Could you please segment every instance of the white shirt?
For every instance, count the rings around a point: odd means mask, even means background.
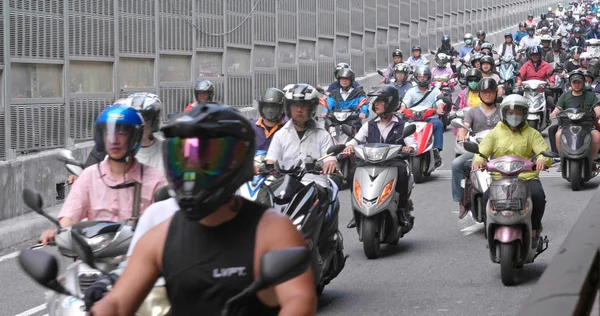
[[[341,87],[340,90],[340,94],[343,100],[344,100],[345,102],[350,94],[354,89],[355,88],[351,87],[350,88],[346,93]]]
[[[541,38],[538,36],[530,37],[529,35],[521,39],[520,44],[520,49],[525,49],[532,46],[540,46],[541,42]]]
[[[174,215],[180,208],[174,197],[166,200],[154,203],[148,207],[140,217],[126,256],[131,255],[136,244],[146,232]]]
[[[163,139],[155,136],[155,141],[151,146],[147,147],[140,147],[135,157],[141,164],[147,165],[156,169],[164,175],[164,167],[163,160],[162,145]]]
[[[398,117],[394,115],[391,120],[391,121],[386,124],[382,122],[380,117],[375,118],[375,122],[377,122],[377,126],[383,139],[387,138],[394,125],[395,122],[399,122]],[[361,142],[366,142],[368,135],[368,130],[369,122],[366,122],[359,130],[352,140],[351,140],[345,144],[354,146]],[[403,139],[406,145],[415,149],[417,148],[417,143],[414,138],[414,135],[410,135]],[[410,123],[405,123],[404,126],[410,125]]]
[[[333,146],[333,141],[330,135],[324,128],[322,122],[313,121],[313,126],[305,131],[302,140],[300,140],[292,120],[290,120],[278,131],[274,135],[267,154],[264,160],[277,161],[292,161],[303,160],[309,156],[315,160],[326,155],[329,147]],[[328,186],[328,181],[325,176],[310,174],[305,174],[302,183],[315,181],[316,183],[325,187]],[[336,157],[327,157],[322,162],[336,161]]]

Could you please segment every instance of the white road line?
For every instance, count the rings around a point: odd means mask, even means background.
[[[29,316],[39,312],[47,308],[45,303],[43,304],[38,306],[30,309],[26,311],[16,315],[14,316]]]
[[[484,224],[482,223],[477,223],[473,225],[472,225],[461,230],[462,233],[466,236],[472,234],[476,232],[484,229]]]
[[[17,252],[10,253],[1,257],[0,258],[0,262],[17,257],[19,255],[20,251],[15,251]]]

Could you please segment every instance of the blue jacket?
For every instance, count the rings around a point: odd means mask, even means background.
[[[335,90],[339,90],[341,87],[338,81],[334,81],[336,82],[331,83],[326,91],[330,93]],[[354,81],[352,85],[354,89],[355,88],[357,88],[361,85],[358,82]]]
[[[346,109],[350,108],[359,113],[364,113],[368,118],[369,114],[369,103],[365,93],[361,87],[353,89],[350,94],[344,102],[339,89],[332,91],[330,95],[326,98],[326,104],[323,108],[323,113],[327,113],[336,109]]]
[[[591,30],[586,34],[586,39],[600,39],[600,30],[595,31]]]
[[[521,39],[527,36],[528,36],[527,32],[520,33],[522,32],[518,31],[514,34],[513,38],[515,42],[520,42]]]
[[[464,45],[460,47],[459,57],[463,58],[473,50],[473,46],[470,46]]]
[[[413,87],[412,83],[406,82],[405,83],[401,85],[395,84],[395,88],[398,90],[399,100],[401,100],[405,97],[404,96],[409,89]]]

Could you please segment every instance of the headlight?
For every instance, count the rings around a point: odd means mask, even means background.
[[[383,159],[387,153],[388,149],[388,147],[376,148],[371,148],[367,147],[364,149],[367,160],[374,161],[379,161]]]
[[[154,287],[143,302],[138,310],[135,315],[138,316],[164,316],[168,314],[171,310],[171,306],[168,299],[165,287]]]
[[[516,172],[520,170],[524,167],[524,163],[520,161],[513,161],[511,162],[502,161],[494,163],[494,167],[504,173],[512,173]]]
[[[585,112],[581,112],[579,113],[567,113],[567,117],[571,120],[580,120],[585,114]]]
[[[93,237],[89,239],[87,239],[87,243],[90,247],[93,252],[97,252],[103,249],[109,245],[113,240],[116,234],[117,233],[112,233],[108,234],[104,234]]]
[[[348,117],[352,115],[352,112],[334,112],[333,114],[336,119],[337,120],[341,122],[345,121]]]

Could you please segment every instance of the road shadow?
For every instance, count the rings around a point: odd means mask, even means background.
[[[524,285],[533,284],[537,283],[537,282],[547,268],[548,264],[547,262],[540,262],[538,263],[528,264],[518,271],[518,279],[519,285]]]
[[[329,310],[334,310],[343,304],[344,298],[348,297],[345,291],[333,290],[328,290],[327,286],[326,286],[323,293],[318,299],[317,312],[323,312]]]
[[[380,252],[380,256],[376,259],[369,260],[366,257],[363,250],[362,243],[358,243],[361,245],[356,250],[352,252],[350,258],[354,257],[358,257],[362,259],[371,261],[384,260],[387,258],[393,258],[397,255],[404,253],[409,253],[417,249],[422,252],[423,246],[416,245],[423,242],[419,240],[407,240],[400,238],[398,245],[381,244]]]

